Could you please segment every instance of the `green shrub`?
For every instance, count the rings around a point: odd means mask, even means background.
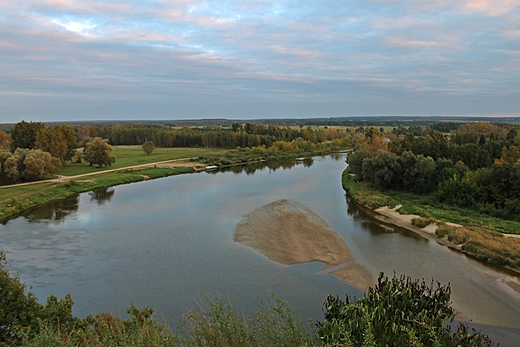
[[[351,303],[349,298],[344,302],[337,297],[329,296],[325,303],[325,318],[323,322],[318,323],[318,334],[326,346],[451,346],[465,347],[488,346],[493,345],[487,336],[480,333],[469,334],[467,327],[461,324],[456,332],[452,333],[445,327],[445,323],[452,323],[454,316],[454,311],[450,304],[451,290],[449,286],[442,286],[437,282],[436,287],[432,282],[429,286],[423,281],[413,280],[404,276],[390,279],[380,273],[376,287],[370,289],[364,298]]]
[[[412,225],[417,226],[415,227],[423,228],[429,225],[438,222],[433,218],[428,218],[418,217],[420,218],[416,218],[412,219]]]

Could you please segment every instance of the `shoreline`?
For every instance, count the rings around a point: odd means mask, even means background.
[[[393,228],[388,226],[389,225],[405,229],[429,240],[434,241],[439,244],[461,253],[468,257],[478,261],[499,271],[504,272],[516,277],[520,277],[520,269],[516,269],[508,266],[495,265],[478,258],[478,257],[462,249],[462,244],[457,244],[448,240],[446,237],[442,238],[437,237],[435,232],[438,227],[437,223],[442,223],[454,227],[465,227],[462,225],[436,219],[436,223],[431,223],[425,227],[421,228],[412,224],[413,218],[421,218],[421,216],[412,214],[402,214],[397,211],[402,205],[397,205],[393,208],[386,206],[373,209],[359,201],[354,195],[350,193],[348,188],[342,184],[345,191],[359,207],[370,213],[377,221],[388,225],[379,224],[392,233]],[[518,294],[520,294],[520,286],[505,283]],[[520,235],[515,235],[501,234],[505,237],[520,238]]]
[[[18,192],[10,198],[6,198],[4,206],[0,206],[0,223],[5,223],[23,213],[41,205],[66,198],[78,194],[97,189],[108,188],[114,186],[181,174],[204,172],[206,167],[210,164],[189,160],[192,158],[180,158],[130,166],[71,176],[61,176],[57,178],[0,186],[0,191],[7,192],[11,189],[22,189],[26,187],[41,185],[40,189],[36,189],[31,192]],[[279,157],[273,161],[294,159],[301,156],[310,157],[325,155],[342,151],[321,150],[312,153],[288,154]],[[227,167],[242,166],[251,164],[272,161],[265,159],[246,162],[239,162],[228,165],[218,165],[219,169]],[[148,172],[140,175],[138,171],[157,170],[157,172]],[[114,174],[125,174],[115,179]],[[99,180],[91,176],[100,176]]]

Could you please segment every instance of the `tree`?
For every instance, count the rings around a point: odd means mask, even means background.
[[[106,166],[111,166],[115,161],[115,157],[111,156],[110,153],[112,151],[112,147],[108,143],[108,139],[103,139],[99,137],[95,137],[86,143],[84,151],[86,161],[89,161],[90,165],[98,165],[99,167]]]
[[[5,184],[9,181],[16,182],[19,176],[18,165],[18,160],[20,159],[9,152],[5,150],[0,150],[0,178],[1,184]]]
[[[437,182],[435,178],[436,167],[436,163],[431,156],[425,157],[422,155],[418,155],[416,158],[416,163],[414,169],[415,183],[414,181],[413,191],[420,194],[424,194],[433,192],[437,187]]]
[[[61,162],[57,158],[53,160],[53,158],[50,154],[39,149],[34,150],[30,150],[25,156],[23,161],[24,169],[21,173],[21,176],[25,179],[29,181],[41,179],[48,174],[57,172],[61,166]]]
[[[61,124],[55,127],[55,128],[58,132],[62,133],[67,146],[67,152],[64,158],[66,160],[71,160],[71,159],[75,154],[75,148],[77,148],[77,144],[75,131],[74,130],[71,126],[65,124]]]
[[[155,147],[154,143],[151,141],[146,141],[142,146],[144,152],[148,155],[152,153],[154,151]]]
[[[0,149],[4,149],[6,150],[10,148],[10,145],[12,141],[11,136],[4,131],[0,131]]]
[[[44,124],[40,122],[29,122],[21,121],[14,126],[11,132],[12,141],[11,144],[11,151],[14,152],[18,148],[26,148],[31,149],[35,147],[36,137],[39,132],[45,128]]]
[[[57,158],[61,160],[63,165],[65,163],[65,159],[68,153],[68,149],[64,134],[55,128],[44,128],[37,134],[35,143],[34,148],[42,150],[51,154],[51,156]]]
[[[12,276],[6,266],[6,259],[5,254],[0,251],[0,345],[19,345],[22,335],[26,337],[33,337],[40,331],[40,323],[44,323],[47,327],[54,328],[58,328],[64,332],[70,332],[79,321],[78,319],[72,316],[72,310],[73,302],[69,294],[64,299],[57,299],[55,295],[48,296],[46,306],[39,303],[33,293],[27,291],[26,285],[21,282],[18,276]]]
[[[378,279],[378,284],[369,290],[365,297],[352,303],[347,296],[345,303],[337,297],[329,295],[325,303],[325,318],[323,322],[318,323],[318,334],[327,346],[451,346],[455,347],[486,346],[494,346],[488,337],[479,332],[470,334],[467,327],[461,323],[456,332],[452,333],[444,324],[453,322],[454,316],[454,311],[450,304],[451,290],[449,286],[441,286],[440,283],[427,285],[424,281],[414,280],[403,277],[389,279],[381,273]]]

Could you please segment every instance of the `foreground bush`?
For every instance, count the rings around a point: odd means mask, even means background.
[[[475,346],[494,346],[488,337],[478,332],[470,332],[462,323],[454,334],[445,326],[454,320],[454,312],[450,305],[450,299],[451,291],[449,286],[433,285],[428,285],[423,281],[413,280],[404,276],[389,279],[381,273],[378,279],[378,283],[374,288],[370,288],[365,298],[356,301],[351,303],[348,296],[345,302],[334,296],[329,296],[325,303],[325,320],[318,324],[318,333],[323,342],[328,346],[399,346],[415,346],[419,347],[436,346],[470,347]]]

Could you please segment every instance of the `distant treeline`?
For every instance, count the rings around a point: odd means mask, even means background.
[[[387,135],[374,128],[364,128],[356,133],[353,140],[355,150],[347,159],[350,171],[360,180],[367,181],[384,190],[388,189],[408,191],[420,194],[433,194],[442,203],[472,208],[495,217],[520,220],[520,133],[518,127],[511,125],[495,125],[490,123],[480,122],[459,125],[457,129],[447,133],[427,127],[400,128]]]
[[[313,129],[309,127],[294,127],[248,123],[243,124],[234,123],[229,127],[188,127],[174,128],[163,126],[132,125],[126,126],[114,125],[110,127],[95,128],[89,125],[89,136],[97,134],[108,139],[112,145],[140,145],[149,140],[159,147],[193,147],[234,149],[238,147],[251,147],[264,146],[268,148],[277,141],[292,141],[300,139],[314,143],[329,141],[338,138],[345,137],[347,133],[345,129]]]

